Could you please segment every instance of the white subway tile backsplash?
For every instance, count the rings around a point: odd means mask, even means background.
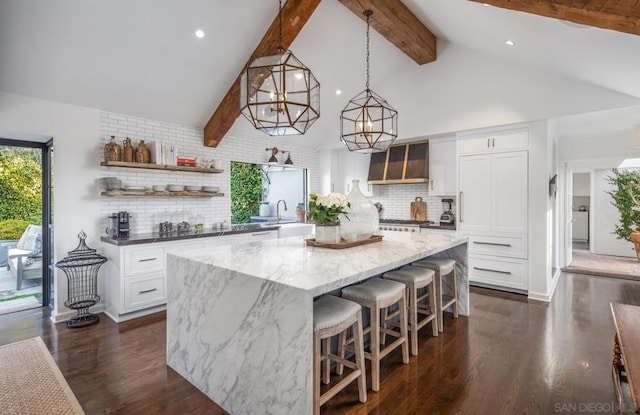
[[[97,164],[103,160],[103,147],[108,142],[111,135],[115,135],[117,142],[121,145],[124,138],[129,136],[135,148],[141,139],[147,141],[157,140],[177,145],[179,155],[192,156],[202,156],[215,159],[216,167],[225,170],[220,174],[154,171],[134,169],[102,168],[101,177],[116,176],[126,184],[148,186],[165,184],[208,185],[220,186],[225,197],[197,198],[142,198],[100,198],[100,212],[105,228],[108,217],[114,212],[123,210],[131,212],[132,217],[131,224],[133,233],[149,233],[164,212],[188,211],[199,215],[206,227],[223,220],[230,222],[230,178],[229,174],[230,160],[257,163],[264,163],[266,159],[265,147],[271,147],[267,138],[242,137],[230,131],[217,148],[205,147],[202,128],[182,125],[103,111],[100,115],[100,133],[101,141],[97,147],[95,155]],[[309,168],[309,192],[315,192],[319,187],[319,157],[316,148],[286,145],[286,149],[290,152],[297,166]]]
[[[429,189],[428,184],[396,184],[394,185],[376,185],[374,195],[371,200],[382,204],[384,209],[381,217],[387,219],[399,219],[406,220],[410,219],[410,203],[420,196],[427,205],[427,220],[434,222],[439,222],[440,216],[444,212],[442,199],[449,197],[429,196],[428,191]],[[455,197],[452,206],[452,211],[456,214]]]

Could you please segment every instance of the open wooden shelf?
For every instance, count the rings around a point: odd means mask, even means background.
[[[203,191],[193,192],[184,191],[180,192],[156,192],[152,191],[138,192],[114,191],[102,191],[99,196],[108,197],[126,198],[143,197],[196,197],[200,198],[219,197],[224,196],[224,193],[201,192]]]
[[[99,164],[106,167],[131,168],[154,170],[174,171],[206,173],[212,174],[225,172],[222,169],[206,168],[183,166],[163,165],[144,163],[126,162],[116,161],[104,161]]]

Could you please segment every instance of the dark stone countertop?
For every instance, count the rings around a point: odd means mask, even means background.
[[[277,230],[281,227],[278,225],[267,225],[255,223],[249,224],[240,224],[218,229],[211,229],[200,231],[194,231],[186,233],[179,233],[175,232],[167,235],[161,235],[157,233],[137,234],[133,234],[126,238],[114,238],[107,236],[102,236],[101,241],[112,245],[123,246],[160,242],[180,240],[196,239],[201,238],[247,233],[259,231],[266,231]]]

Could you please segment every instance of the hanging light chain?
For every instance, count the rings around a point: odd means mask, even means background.
[[[279,21],[279,43],[278,47],[279,51],[283,51],[284,49],[282,41],[282,0],[279,0],[279,15],[278,13]]]
[[[365,10],[364,13],[366,17],[367,26],[366,37],[366,89],[369,89],[369,81],[370,75],[369,76],[370,53],[370,22],[369,24],[370,16],[374,13],[370,10]]]

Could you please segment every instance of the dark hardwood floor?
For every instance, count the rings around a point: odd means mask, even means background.
[[[473,288],[471,296],[471,316],[445,320],[445,332],[435,338],[430,336],[430,329],[423,330],[418,357],[412,357],[409,365],[402,365],[399,350],[383,360],[380,393],[369,391],[367,404],[358,404],[355,383],[323,406],[323,414],[537,414],[613,413],[614,392],[611,375],[613,325],[608,302],[640,305],[640,282],[562,273],[554,299],[550,304],[529,301],[523,296]],[[49,321],[47,312],[39,309],[0,316],[0,345],[37,336],[42,337],[83,408],[89,414],[224,414],[223,410],[165,365],[165,328],[162,314],[118,325],[102,314],[100,324],[82,329],[70,330]]]

